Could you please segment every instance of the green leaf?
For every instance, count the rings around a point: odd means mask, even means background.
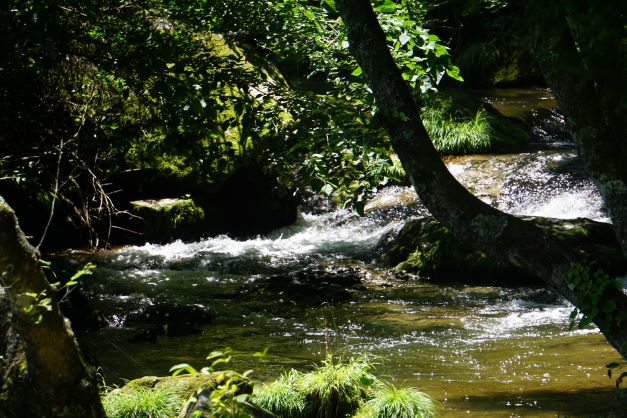
[[[360,378],[360,383],[365,386],[372,386],[375,382],[376,381],[373,376],[367,374],[363,374]]]
[[[219,357],[223,356],[233,351],[232,348],[229,347],[225,347],[223,351],[217,350],[213,351],[207,356],[206,360],[208,360]]]
[[[325,184],[321,189],[320,191],[326,195],[328,196],[332,194],[334,190],[332,185],[328,184]]]
[[[315,14],[311,11],[307,9],[304,9],[303,11],[303,15],[309,19],[311,20],[315,20],[316,18]]]
[[[327,11],[335,13],[337,11],[336,6],[334,0],[324,0],[323,3],[323,5]]]
[[[398,7],[399,9],[399,5],[390,0],[385,0],[385,2],[375,7],[374,9],[376,12],[385,13],[393,13]]]
[[[172,368],[168,371],[173,374],[172,375],[172,376],[176,376],[184,372],[186,372],[190,374],[198,374],[198,371],[188,364],[186,363],[182,363],[171,367]]]
[[[231,358],[230,355],[229,357],[221,358],[219,358],[213,361],[211,365],[212,368],[218,364],[222,363],[226,363],[230,362]]]
[[[269,346],[267,346],[263,349],[264,350],[260,352],[256,352],[252,355],[255,357],[266,357],[269,350]]]
[[[400,43],[404,46],[405,45],[411,40],[411,36],[407,33],[403,33],[399,38]]]
[[[363,71],[361,67],[357,67],[351,74],[351,75],[356,76],[360,76],[363,72]]]
[[[460,74],[460,70],[457,66],[451,65],[446,69],[446,71],[447,75],[452,78],[458,81],[463,82],[464,80]]]

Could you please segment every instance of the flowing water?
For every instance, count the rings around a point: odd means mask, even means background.
[[[106,316],[111,326],[84,337],[82,343],[97,360],[110,384],[149,374],[164,375],[173,364],[187,362],[200,369],[208,352],[230,345],[237,352],[232,367],[241,371],[253,368],[258,379],[271,381],[283,370],[293,367],[306,370],[323,359],[328,351],[343,356],[365,352],[378,356],[375,373],[396,384],[418,386],[441,402],[442,417],[484,417],[627,416],[615,399],[604,365],[620,359],[595,328],[568,332],[568,316],[573,308],[545,290],[434,284],[415,277],[397,277],[376,262],[375,248],[382,235],[400,228],[405,220],[427,214],[409,188],[395,187],[383,190],[368,204],[366,217],[359,218],[346,211],[302,215],[297,223],[267,236],[240,242],[224,236],[194,242],[127,247],[94,255],[76,253],[71,256],[77,266],[90,259],[99,267],[85,283],[92,304]],[[580,216],[607,221],[599,196],[578,165],[573,148],[562,138],[555,138],[537,151],[511,155],[460,157],[448,160],[449,170],[481,198],[510,213],[567,218]],[[312,307],[242,295],[241,287],[273,274],[293,271],[313,266],[335,269],[348,266],[363,273],[366,289],[354,294],[350,302]],[[165,302],[202,305],[215,313],[215,319],[197,335],[182,337],[159,337],[156,343],[129,343],[134,330],[120,326],[127,313],[147,305]],[[536,96],[521,99],[533,114],[546,91],[535,91]],[[250,354],[269,346],[268,362],[259,363]],[[515,100],[498,94],[491,97],[496,104]]]

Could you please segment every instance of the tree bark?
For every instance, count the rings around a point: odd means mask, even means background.
[[[574,267],[579,261],[577,254],[562,246],[550,235],[536,226],[511,215],[506,214],[486,204],[466,190],[448,171],[438,155],[420,118],[418,108],[389,51],[384,33],[378,22],[369,0],[336,0],[336,5],[347,29],[351,51],[367,77],[381,114],[381,119],[390,135],[393,146],[419,197],[435,218],[452,231],[459,240],[484,251],[494,257],[505,258],[517,266],[535,274],[574,304],[591,314],[594,321],[609,341],[623,357],[627,359],[627,320],[620,320],[620,315],[627,315],[627,295],[617,286],[605,286],[600,281],[592,286],[603,289],[600,300],[604,302],[610,301],[615,318],[594,311],[595,307],[587,307],[585,302],[587,295],[575,286],[570,278]]]
[[[68,321],[64,319],[57,304],[52,300],[50,310],[43,308],[36,308],[34,312],[41,317],[39,323],[35,323],[34,316],[25,310],[32,305],[34,300],[28,293],[53,298],[54,291],[37,263],[37,252],[27,241],[19,227],[14,213],[0,196],[0,280],[10,304],[12,317],[11,324],[20,337],[26,357],[26,377],[29,384],[26,392],[12,393],[12,388],[9,381],[2,389],[4,398],[11,399],[28,409],[15,412],[4,410],[0,411],[0,416],[14,418],[26,416],[53,417],[85,417],[104,418],[105,414],[100,401],[98,387],[94,376],[90,374],[82,357]]]
[[[626,83],[627,71],[625,47],[621,44],[626,36],[624,22],[626,3],[609,0],[598,2],[575,0],[567,2],[551,2],[533,0],[525,2],[527,18],[538,62],[546,80],[553,92],[575,142],[584,165],[602,196],[624,253],[627,258],[627,99],[627,88]]]

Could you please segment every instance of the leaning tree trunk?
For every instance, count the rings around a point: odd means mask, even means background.
[[[515,265],[537,275],[571,302],[590,315],[609,341],[623,357],[627,359],[627,320],[622,319],[627,313],[627,296],[621,289],[599,277],[584,278],[585,286],[574,284],[571,276],[577,272],[573,267],[579,262],[577,255],[562,246],[549,234],[532,224],[502,212],[486,204],[466,190],[449,172],[437,153],[419,116],[418,108],[389,51],[384,33],[378,22],[369,0],[336,0],[336,5],[346,26],[351,50],[367,77],[381,113],[381,119],[391,137],[392,144],[420,199],[435,217],[452,231],[458,239],[484,251],[494,257],[507,259]],[[598,298],[590,294],[590,289],[598,289],[600,294]]]
[[[0,281],[11,308],[11,325],[20,337],[26,359],[25,379],[29,384],[16,387],[5,381],[0,393],[7,404],[0,412],[1,417],[14,418],[31,416],[48,417],[105,418],[95,377],[89,373],[68,322],[62,315],[53,298],[48,309],[44,306],[36,307],[36,302],[53,296],[53,290],[38,264],[36,250],[28,243],[19,227],[14,213],[0,196]],[[13,405],[21,405],[25,410],[14,411]]]
[[[625,256],[627,256],[627,99],[627,70],[624,41],[626,34],[624,21],[627,4],[623,1],[607,0],[596,2],[573,0],[567,2],[538,0],[530,0],[525,2],[528,25],[531,29],[534,48],[539,65],[565,117],[567,126],[573,137],[584,165],[603,198]]]

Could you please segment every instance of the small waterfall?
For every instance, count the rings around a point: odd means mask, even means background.
[[[517,215],[540,216],[567,219],[582,217],[605,222],[609,222],[602,200],[593,182],[589,179],[579,161],[574,150],[567,148],[514,154],[487,156],[469,156],[454,158],[448,165],[449,169],[459,181],[480,197],[503,211]]]

